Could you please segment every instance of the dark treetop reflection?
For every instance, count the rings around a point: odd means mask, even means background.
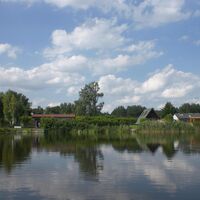
[[[49,137],[42,138],[14,136],[0,137],[0,199],[82,199],[164,199],[199,199],[200,173],[199,174],[200,159],[199,155],[200,149],[200,141],[198,135],[190,135],[192,136],[177,138],[167,137],[153,138],[144,136],[140,136],[134,140],[102,142],[89,142],[83,141],[75,142],[70,142],[59,140],[49,140]]]

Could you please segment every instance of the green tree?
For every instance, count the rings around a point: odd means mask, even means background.
[[[60,106],[49,107],[49,105],[45,110],[45,114],[61,114],[60,107]]]
[[[45,111],[46,114],[65,114],[74,113],[75,111],[75,105],[72,103],[61,103],[59,106],[49,107],[46,108]]]
[[[20,117],[23,116],[27,116],[30,114],[31,108],[30,110],[31,103],[29,103],[29,99],[27,97],[20,93],[15,92],[11,90],[8,90],[3,96],[3,112],[5,120],[9,122],[11,124],[9,125],[19,124],[20,122]]]
[[[1,126],[4,120],[3,107],[3,93],[0,93],[0,124]]]
[[[128,106],[127,109],[127,117],[135,117],[136,118],[140,116],[140,115],[146,108],[142,106],[138,105],[134,105],[132,106]]]
[[[11,119],[11,124],[14,125],[16,121],[17,115],[16,117],[17,113],[17,99],[14,93],[12,94],[11,95],[10,100],[9,104],[10,103],[9,107],[10,109],[10,114],[9,112]]]
[[[7,120],[11,125],[12,123],[12,116],[14,115],[11,104],[11,100],[13,95],[12,91],[8,91],[4,94],[3,99],[3,111],[6,122]]]
[[[118,117],[126,117],[127,116],[127,112],[124,106],[120,106],[116,108],[112,111],[111,115]]]
[[[44,113],[44,109],[40,106],[36,107],[38,108],[32,108],[31,111],[33,114],[43,114]]]
[[[182,105],[179,107],[179,112],[182,113],[200,113],[200,104],[196,104],[192,103],[193,104],[186,103]]]
[[[171,114],[169,114],[164,117],[165,122],[172,123],[173,121],[173,115]]]
[[[98,82],[92,82],[90,83],[85,85],[85,87],[81,89],[81,90],[79,93],[79,98],[75,103],[76,109],[76,113],[79,115],[88,115],[92,116],[100,114],[101,111],[103,107],[104,103],[102,102],[98,103],[99,99],[99,98],[103,97],[103,93],[101,93],[99,92],[100,88],[98,84]]]
[[[60,106],[61,113],[66,114],[64,113],[68,114],[76,112],[75,111],[75,104],[71,103],[61,103]]]
[[[31,103],[30,103],[28,98],[24,95],[20,93],[17,93],[17,97],[16,95],[17,101],[17,119],[18,121],[21,116],[26,116],[30,115],[31,111]]]
[[[177,108],[173,106],[174,105],[170,102],[167,102],[161,112],[161,116],[164,117],[167,115],[172,114],[170,115],[174,115],[177,111]]]

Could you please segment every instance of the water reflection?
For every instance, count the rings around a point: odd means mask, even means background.
[[[19,164],[23,162],[28,159],[31,151],[32,143],[32,138],[28,137],[14,136],[9,136],[7,137],[1,137],[0,140],[0,167],[2,167],[8,172],[6,173],[10,173],[13,167],[15,167],[16,164]]]
[[[172,160],[178,151],[180,151],[186,154],[200,153],[200,137],[197,135],[193,135],[190,137],[182,139],[181,137],[179,142],[176,137],[172,141],[171,135],[169,142],[167,137],[167,135],[163,142],[163,137],[160,141],[152,137],[147,139],[141,138],[137,138],[129,140],[103,141],[98,142],[90,141],[72,141],[64,140],[60,138],[56,137],[52,138],[52,135],[43,137],[27,137],[23,137],[19,135],[13,136],[4,136],[0,137],[0,167],[4,168],[9,174],[16,165],[24,162],[29,159],[33,148],[39,152],[45,151],[50,152],[56,152],[60,153],[60,155],[65,157],[69,156],[73,156],[75,161],[79,164],[80,171],[86,173],[86,177],[90,176],[93,177],[97,177],[99,173],[103,170],[103,164],[104,156],[101,149],[101,144],[111,144],[114,150],[120,153],[128,152],[129,153],[136,153],[149,152],[155,155],[157,151],[162,150],[163,155],[165,155],[167,159]]]
[[[200,172],[199,174],[200,159],[197,155],[200,151],[200,141],[198,135],[192,135],[188,137],[159,137],[139,136],[132,140],[91,142],[87,141],[70,141],[59,138],[53,140],[52,137],[22,137],[18,136],[0,137],[0,199],[31,199],[113,199],[191,199],[197,199],[200,194],[199,188],[200,184]]]
[[[103,156],[102,151],[98,148],[100,147],[93,146],[89,146],[85,148],[83,148],[77,149],[77,150],[74,155],[75,161],[79,163],[79,167],[82,174],[84,175],[85,179],[89,178],[91,180],[98,180],[98,178],[99,172],[103,170]]]
[[[126,151],[132,153],[142,152],[143,150],[141,146],[139,145],[135,139],[131,139],[131,140],[120,141],[116,141],[112,142],[114,141],[111,142],[113,149],[121,153],[124,153]]]
[[[165,154],[168,159],[172,159],[175,155],[177,151],[175,148],[175,146],[174,142],[170,142],[172,143],[167,143],[162,145],[162,149],[164,154]]]

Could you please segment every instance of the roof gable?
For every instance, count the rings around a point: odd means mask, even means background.
[[[137,121],[137,124],[139,124],[141,119],[145,119],[148,118],[148,115],[149,117],[152,112],[153,112],[153,113],[156,117],[155,118],[159,119],[159,117],[153,108],[149,108],[151,109],[146,109],[142,112]]]

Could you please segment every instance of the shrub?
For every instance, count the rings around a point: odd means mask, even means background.
[[[141,118],[140,121],[140,123],[144,123],[151,120],[148,119],[146,118]]]
[[[70,130],[73,128],[84,129],[88,128],[93,125],[98,126],[110,126],[127,125],[131,125],[135,123],[136,121],[136,119],[132,118],[120,118],[104,116],[98,116],[94,117],[77,117],[76,119],[72,120],[67,120],[61,119],[63,120],[57,119],[45,118],[41,119],[41,127],[45,128],[46,129],[54,129],[64,128]]]
[[[20,117],[20,120],[22,127],[33,127],[34,123],[34,122],[31,116],[24,116]]]
[[[164,119],[165,122],[172,123],[173,121],[173,115],[171,114],[169,114],[165,116]]]

